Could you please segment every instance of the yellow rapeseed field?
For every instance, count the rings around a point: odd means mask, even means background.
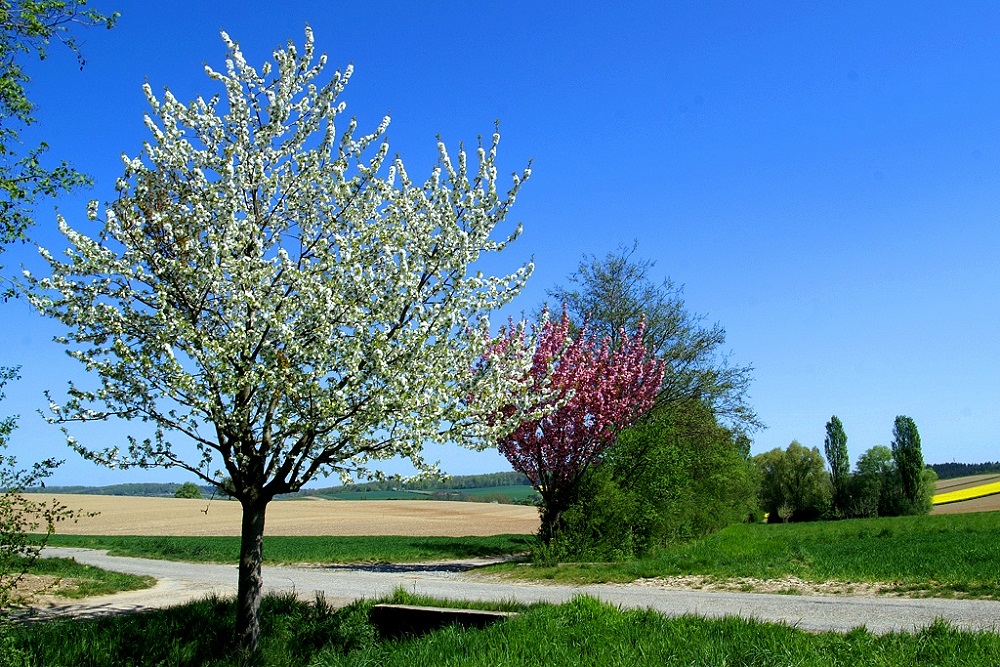
[[[991,483],[974,486],[937,494],[933,496],[933,504],[937,505],[970,500],[996,494],[1000,494],[1000,482],[993,482]]]

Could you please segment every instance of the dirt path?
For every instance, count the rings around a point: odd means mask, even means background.
[[[544,601],[558,603],[583,593],[626,608],[652,608],[671,616],[693,614],[710,617],[735,616],[785,623],[812,631],[846,631],[863,625],[871,632],[911,631],[943,617],[961,629],[997,631],[1000,624],[1000,601],[831,596],[805,596],[673,589],[653,584],[562,586],[502,582],[480,578],[463,568],[434,565],[401,565],[366,568],[335,566],[302,567],[270,566],[263,568],[266,591],[291,591],[307,599],[321,593],[331,602],[345,604],[351,600],[389,595],[396,587],[428,596],[477,600],[514,600],[525,603]],[[46,555],[74,557],[77,561],[108,569],[153,576],[159,581],[156,588],[85,600],[77,603],[38,610],[41,617],[66,614],[107,614],[179,604],[211,593],[234,594],[236,577],[235,565],[197,564],[109,556],[103,552],[81,549],[47,548]]]

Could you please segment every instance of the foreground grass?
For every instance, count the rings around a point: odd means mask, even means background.
[[[512,555],[530,551],[536,544],[534,536],[525,535],[500,535],[483,537],[414,537],[392,536],[342,537],[298,537],[270,536],[265,539],[264,558],[267,564],[298,563],[404,563]],[[83,536],[55,534],[47,542],[52,546],[82,547],[106,550],[112,555],[198,562],[238,563],[240,537]]]
[[[722,579],[749,577],[772,580],[792,575],[807,581],[893,582],[898,590],[936,595],[1000,598],[1000,573],[995,566],[1000,560],[1000,513],[870,519],[779,525],[735,525],[705,539],[666,548],[649,558],[622,563],[564,564],[553,567],[497,566],[514,577],[578,583],[625,582],[641,578],[698,574]]]
[[[371,601],[336,610],[322,603],[306,604],[287,596],[264,598],[260,664],[275,667],[307,665],[325,667],[372,665],[514,666],[709,665],[781,666],[890,665],[986,666],[1000,664],[1000,635],[960,632],[941,622],[915,634],[900,633],[876,636],[859,629],[843,635],[834,633],[811,634],[787,626],[734,619],[710,620],[692,617],[669,619],[651,611],[622,611],[589,598],[579,598],[565,605],[521,607],[521,616],[483,630],[463,630],[451,627],[424,637],[381,642],[366,617]],[[62,620],[11,627],[3,641],[0,664],[67,666],[157,665],[225,667],[239,665],[230,636],[236,611],[231,600],[211,599],[170,609],[100,619]],[[427,603],[399,592],[391,601]]]

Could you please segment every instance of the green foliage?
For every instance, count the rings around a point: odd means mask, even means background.
[[[443,477],[423,477],[415,479],[389,479],[332,487],[303,489],[298,492],[279,496],[281,500],[305,497],[317,497],[341,500],[417,499],[444,500],[475,502],[492,502],[533,505],[538,494],[521,473],[512,472],[493,473]],[[54,494],[76,494],[130,496],[174,497],[182,485],[175,483],[127,483],[102,486],[66,485],[46,485],[45,490]],[[220,484],[222,488],[218,490],[206,485],[195,485],[203,499],[217,490],[216,499],[231,496],[225,489],[231,489],[231,482],[224,478]],[[28,490],[32,492],[42,491],[41,486]]]
[[[808,521],[823,518],[830,510],[832,491],[830,477],[825,468],[824,460],[817,447],[808,448],[793,440],[785,451],[778,448],[753,457],[762,474],[761,493],[761,506],[769,515],[769,522],[786,521]]]
[[[876,445],[861,455],[856,464],[855,472],[850,479],[850,499],[849,515],[857,517],[893,516],[896,503],[894,498],[898,486],[895,479],[895,469],[891,451],[887,446]]]
[[[174,498],[189,499],[202,499],[202,494],[200,488],[192,482],[184,482],[174,493]]]
[[[959,477],[984,474],[996,473],[1000,473],[1000,461],[992,462],[987,461],[982,463],[973,464],[952,462],[948,463],[932,464],[928,464],[928,467],[934,470],[939,479],[951,479]]]
[[[602,467],[590,471],[581,481],[577,501],[563,512],[561,528],[548,544],[542,543],[532,551],[533,562],[548,564],[570,561],[625,561],[645,550],[653,518],[638,501],[638,497],[613,481],[607,469]]]
[[[826,435],[824,443],[824,452],[830,467],[830,472],[833,489],[832,507],[836,516],[846,516],[849,511],[850,498],[849,489],[850,463],[847,445],[847,437],[840,419],[835,414],[826,425]]]
[[[745,521],[756,512],[759,476],[756,468],[747,457],[742,438],[717,423],[709,407],[694,401],[687,403],[660,406],[638,424],[624,431],[602,465],[591,472],[582,486],[580,498],[564,516],[565,528],[550,551],[543,554],[541,560],[622,560],[647,553],[671,542],[703,536],[733,523]]]
[[[423,476],[412,479],[389,478],[326,488],[304,489],[289,497],[307,496],[343,500],[422,499],[534,505],[538,497],[537,491],[532,488],[527,478],[522,473],[511,471],[493,473],[443,477]]]
[[[925,468],[921,450],[920,437],[913,419],[905,416],[897,416],[894,423],[892,447],[892,452],[899,481],[899,487],[901,496],[899,514],[925,514],[930,511],[932,492],[928,492],[924,474]]]
[[[55,494],[74,494],[149,497],[173,497],[181,485],[176,483],[137,482],[139,483],[125,483],[99,486],[77,485],[46,485],[43,490]],[[213,487],[206,485],[197,486],[203,497],[206,493],[211,494]],[[32,488],[30,492],[40,492],[41,488]]]
[[[0,253],[6,243],[25,239],[25,231],[32,221],[33,205],[39,197],[49,197],[89,181],[65,162],[49,168],[43,164],[43,156],[49,147],[44,143],[22,152],[20,141],[21,130],[34,123],[34,103],[29,99],[27,87],[29,79],[23,60],[34,55],[40,60],[45,58],[48,45],[56,40],[76,53],[81,69],[84,63],[72,30],[76,27],[101,25],[112,28],[119,14],[105,15],[87,7],[87,0],[3,0],[0,4],[0,158]]]
[[[407,563],[424,561],[503,556],[530,552],[536,545],[535,536],[508,534],[489,536],[441,537],[385,536],[318,536],[314,537],[268,536],[264,562],[270,564],[295,563]],[[238,562],[240,538],[219,536],[100,536],[54,535],[49,539],[52,545],[107,550],[111,555],[183,561],[233,563]]]
[[[726,331],[718,323],[707,325],[704,315],[688,312],[683,299],[683,288],[674,284],[668,277],[658,284],[649,276],[656,262],[634,257],[637,245],[607,254],[603,259],[593,255],[585,256],[574,273],[568,277],[568,286],[556,285],[547,295],[557,304],[563,304],[572,321],[579,326],[586,322],[589,331],[600,338],[610,337],[613,345],[621,344],[624,335],[631,336],[644,324],[643,342],[652,353],[665,361],[666,367],[658,404],[685,404],[695,397],[707,404],[718,421],[738,431],[751,431],[761,427],[762,423],[748,402],[747,395],[753,368],[749,366],[731,366],[720,352],[725,342]]]
[[[531,485],[526,476],[517,471],[443,477],[425,476],[409,479],[389,478],[332,487],[312,489],[304,489],[295,494],[303,496],[356,493],[402,489],[416,491],[448,491],[464,489],[475,489],[504,486]]]

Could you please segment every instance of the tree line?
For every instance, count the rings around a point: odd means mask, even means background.
[[[332,493],[360,493],[403,489],[417,491],[441,491],[508,486],[528,485],[529,481],[522,473],[509,471],[503,472],[437,477],[421,477],[405,479],[395,479],[391,478],[320,488],[300,490],[296,495],[303,496],[325,495]]]
[[[996,473],[1000,473],[1000,461],[996,462],[986,462],[973,464],[952,462],[948,463],[928,464],[928,467],[934,471],[939,479],[951,479],[964,476]]]
[[[343,492],[368,492],[398,489],[428,491],[443,491],[506,486],[529,485],[528,479],[522,474],[512,471],[454,476],[379,480],[329,487],[305,489],[289,496],[309,496]],[[43,492],[57,494],[74,494],[159,497],[174,497],[182,486],[191,485],[203,495],[210,495],[214,487],[207,485],[195,485],[191,483],[127,483],[99,486],[77,485],[56,485],[34,486],[23,490],[30,493]]]
[[[924,514],[930,511],[936,475],[933,469],[924,465],[918,430],[913,420],[906,416],[896,416],[891,447],[876,445],[862,454],[851,472],[847,449],[847,437],[840,419],[834,415],[827,424],[824,444],[825,460],[818,447],[809,448],[794,440],[785,450],[778,448],[753,457],[762,474],[760,496],[762,508],[771,522]]]

